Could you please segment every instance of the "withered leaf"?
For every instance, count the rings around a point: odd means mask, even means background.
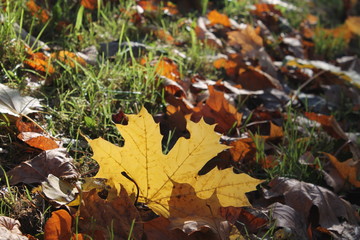
[[[122,186],[119,195],[112,199],[101,199],[97,193],[96,189],[83,193],[82,202],[80,208],[80,216],[79,227],[82,233],[85,233],[91,236],[98,236],[94,239],[110,239],[110,234],[108,230],[109,226],[113,227],[114,240],[127,239],[130,235],[132,239],[141,239],[142,233],[143,232],[139,214],[133,203],[130,199],[125,189]],[[130,230],[134,220],[133,230],[130,234]]]
[[[56,148],[56,149],[44,151],[32,159],[29,160],[22,163],[13,169],[6,173],[10,176],[10,184],[14,185],[21,182],[29,184],[32,183],[39,183],[46,180],[49,174],[52,174],[60,178],[68,178],[75,179],[79,177],[79,174],[74,164],[72,158],[67,156],[66,148]]]

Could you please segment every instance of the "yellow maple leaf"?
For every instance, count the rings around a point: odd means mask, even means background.
[[[202,119],[198,124],[187,120],[187,128],[191,135],[189,139],[180,138],[175,145],[167,155],[163,155],[161,144],[162,136],[160,132],[159,125],[155,123],[151,116],[144,107],[138,115],[129,115],[128,125],[116,125],[125,141],[124,147],[119,147],[101,138],[88,141],[94,152],[93,158],[99,163],[100,168],[96,178],[106,178],[114,182],[120,190],[120,182],[130,194],[136,194],[137,190],[134,184],[122,175],[123,171],[139,185],[139,201],[145,203],[156,213],[165,217],[170,217],[169,202],[175,182],[180,183],[187,183],[194,187],[197,197],[208,200],[215,192],[221,206],[239,206],[250,205],[244,193],[255,190],[255,186],[261,182],[245,174],[234,174],[231,169],[221,170],[215,169],[202,177],[197,174],[207,161],[228,147],[219,143],[220,137],[214,130],[214,126],[208,125]]]

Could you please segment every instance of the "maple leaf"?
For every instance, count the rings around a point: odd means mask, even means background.
[[[161,144],[162,136],[160,132],[159,125],[155,123],[151,116],[144,107],[138,115],[128,115],[129,119],[128,125],[116,125],[124,139],[125,143],[123,147],[119,147],[101,138],[88,141],[94,152],[93,158],[99,163],[100,169],[95,178],[106,178],[113,181],[118,189],[121,183],[129,194],[136,194],[137,190],[134,183],[122,176],[123,171],[138,184],[139,190],[139,201],[144,202],[157,213],[165,217],[170,217],[169,202],[175,182],[180,183],[187,183],[193,186],[197,197],[208,200],[215,192],[221,206],[237,206],[250,205],[244,193],[253,190],[261,181],[244,174],[233,174],[231,169],[221,170],[215,169],[202,177],[197,174],[207,161],[228,147],[219,143],[220,135],[214,132],[214,126],[208,125],[201,119],[198,124],[187,120],[187,128],[191,135],[189,139],[180,138],[168,154],[163,155]]]

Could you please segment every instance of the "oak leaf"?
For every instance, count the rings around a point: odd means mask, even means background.
[[[160,132],[159,125],[155,123],[151,116],[144,107],[138,115],[128,115],[129,119],[128,125],[116,125],[126,143],[123,147],[119,147],[101,138],[88,141],[94,152],[93,158],[99,163],[100,168],[96,178],[106,178],[113,181],[118,189],[120,182],[129,194],[136,194],[137,190],[134,183],[123,176],[125,172],[139,187],[139,201],[147,205],[158,214],[166,217],[170,216],[169,200],[172,195],[174,182],[187,183],[193,186],[197,197],[204,199],[208,199],[215,193],[221,206],[237,206],[250,205],[244,193],[254,189],[261,181],[244,174],[233,174],[231,169],[221,171],[216,169],[201,177],[197,174],[207,161],[228,147],[219,143],[220,136],[214,132],[214,127],[206,124],[202,119],[197,123],[187,120],[187,128],[191,135],[189,139],[180,138],[167,155],[163,155],[161,144],[162,136]]]

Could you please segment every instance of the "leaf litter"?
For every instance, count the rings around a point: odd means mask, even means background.
[[[336,120],[332,113],[342,109],[340,94],[345,95],[350,107],[348,112],[352,117],[360,107],[357,58],[352,56],[330,59],[317,53],[315,38],[323,33],[329,38],[334,37],[344,41],[344,46],[349,48],[358,37],[357,24],[360,18],[346,13],[342,25],[332,28],[315,27],[319,19],[310,15],[300,23],[299,31],[290,25],[285,17],[286,11],[300,11],[296,6],[282,1],[266,1],[252,5],[247,11],[255,21],[245,24],[242,17],[231,17],[221,12],[220,4],[210,1],[208,14],[197,15],[197,20],[181,21],[177,26],[184,26],[198,42],[218,53],[217,57],[207,56],[207,64],[215,68],[216,79],[208,79],[207,72],[184,71],[183,61],[192,60],[183,51],[192,44],[188,39],[178,38],[176,31],[153,25],[157,13],[173,19],[190,11],[201,11],[198,1],[137,1],[130,10],[121,9],[133,27],[157,41],[155,48],[139,42],[126,41],[101,42],[99,52],[94,45],[77,52],[47,45],[18,26],[16,30],[22,39],[29,38],[33,46],[41,46],[33,50],[23,42],[26,56],[21,67],[33,71],[32,78],[46,80],[40,84],[53,85],[59,69],[84,74],[82,70],[98,64],[97,59],[114,61],[122,50],[132,55],[130,67],[138,60],[140,66],[152,66],[160,91],[164,92],[163,107],[167,111],[154,117],[143,108],[139,114],[127,115],[117,109],[113,117],[117,128],[124,139],[124,143],[111,143],[101,138],[88,141],[94,153],[93,157],[99,164],[96,176],[82,184],[78,181],[81,175],[76,165],[60,142],[40,127],[20,123],[23,116],[39,119],[43,113],[37,112],[41,107],[38,99],[21,95],[18,91],[1,84],[0,99],[0,112],[11,116],[18,123],[5,130],[25,152],[32,152],[25,160],[7,173],[11,185],[40,185],[31,194],[39,194],[55,208],[64,208],[53,212],[45,227],[45,240],[72,236],[81,239],[90,234],[95,239],[109,238],[108,226],[115,226],[114,239],[135,238],[166,239],[229,239],[233,234],[256,238],[265,236],[274,223],[277,228],[273,235],[279,239],[357,239],[359,219],[351,198],[347,201],[335,194],[357,190],[359,170],[359,147],[353,132],[360,130],[353,122],[350,127],[345,119]],[[285,113],[290,107],[299,108],[307,118],[320,124],[306,124],[314,126],[314,137],[323,137],[322,129],[328,134],[327,138],[337,144],[337,149],[329,153],[310,152],[314,146],[308,146],[306,157],[303,153],[295,161],[311,168],[324,178],[326,188],[294,179],[277,177],[266,182],[250,177],[245,172],[262,179],[264,173],[280,167],[284,158],[279,152],[279,146],[289,144],[287,123],[293,116],[299,133],[311,136],[292,114]],[[26,5],[31,14],[44,24],[51,23],[52,3],[28,1]],[[99,9],[98,1],[79,1],[85,13],[93,13]],[[164,57],[157,56],[148,62],[148,53],[160,55],[168,47],[180,53],[181,61],[172,55]],[[165,155],[162,147],[170,131],[174,133]],[[80,216],[78,237],[74,235],[74,220]],[[304,136],[295,140],[300,145],[307,140]],[[60,225],[61,219],[65,219],[65,225]],[[203,165],[213,167],[204,170]],[[115,1],[104,1],[114,5]],[[100,205],[103,211],[97,211]],[[264,153],[260,154],[261,145]],[[101,224],[92,225],[94,221]]]

